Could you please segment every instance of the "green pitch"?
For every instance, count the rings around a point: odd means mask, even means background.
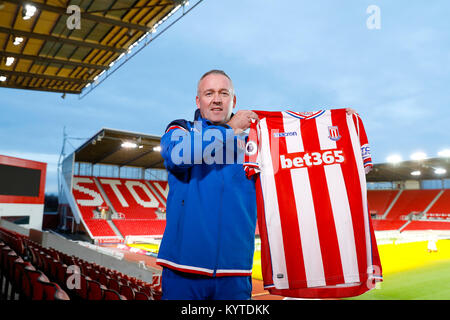
[[[424,266],[409,270],[385,275],[380,289],[374,289],[360,296],[352,298],[348,298],[348,300],[450,300],[450,261],[445,262],[437,262],[433,264]]]

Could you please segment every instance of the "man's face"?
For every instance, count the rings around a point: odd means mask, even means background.
[[[216,124],[222,124],[226,122],[230,119],[232,111],[236,104],[236,98],[233,91],[231,81],[223,75],[219,74],[210,74],[202,79],[199,84],[196,100],[197,106],[200,110],[202,117]]]

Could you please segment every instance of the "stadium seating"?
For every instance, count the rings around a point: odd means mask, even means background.
[[[94,238],[105,237],[117,237],[118,235],[111,227],[107,221],[103,219],[94,219],[94,212],[97,207],[111,205],[113,211],[117,213],[111,221],[123,237],[130,236],[162,236],[165,228],[165,219],[159,219],[156,213],[159,208],[165,211],[168,189],[167,181],[151,181],[132,179],[74,176],[74,182],[73,195],[87,227]]]
[[[450,231],[450,222],[446,221],[412,221],[402,230],[405,231],[416,231],[435,230],[446,230]]]
[[[106,203],[95,183],[93,177],[86,177],[74,176],[73,181],[73,190],[72,192],[76,203],[85,223],[94,237],[99,237],[106,236],[113,237],[118,236],[105,220],[99,219],[94,219],[94,210],[99,206],[105,206]]]
[[[401,220],[378,220],[374,219],[373,218],[372,223],[374,230],[379,231],[399,230],[406,222],[407,221]]]
[[[450,189],[446,189],[448,190],[445,190],[433,205],[428,211],[427,213],[432,214],[441,215],[445,217],[450,215]]]
[[[376,231],[399,230],[403,231],[424,230],[448,230],[449,224],[446,224],[444,220],[450,220],[450,190],[437,190],[439,189],[425,190],[403,190],[397,200],[393,205],[390,211],[385,219],[380,219],[393,202],[399,191],[397,190],[368,190],[369,211],[376,214],[376,219],[371,220]],[[420,221],[415,220],[410,223],[406,224],[406,219],[409,214],[420,216]],[[430,221],[423,221],[423,219],[428,220]]]
[[[149,300],[161,298],[160,286],[151,284],[99,265],[85,261],[75,256],[71,256],[50,248],[43,247],[24,236],[0,227],[0,299],[5,300],[117,300]],[[23,249],[23,256],[18,255],[12,247],[13,245]]]
[[[367,194],[369,206],[369,210],[371,214],[375,214],[378,216],[383,216],[389,206],[395,198],[399,191],[400,190],[368,190]]]
[[[132,219],[124,219],[122,220],[113,220],[116,226],[123,235],[134,236],[162,236],[164,232],[166,221],[164,220],[154,220]]]
[[[169,191],[168,186],[168,182],[166,181],[149,181],[150,185],[153,186],[157,193],[163,200],[165,202],[167,201],[168,191]]]
[[[439,193],[440,190],[422,190],[404,190],[397,200],[388,214],[386,218],[392,220],[400,219],[405,216],[411,213],[418,212],[423,212],[427,207]]]
[[[97,178],[110,202],[116,211],[124,214],[126,219],[157,219],[155,212],[157,208],[161,205],[159,200],[154,194],[144,180],[109,178]]]

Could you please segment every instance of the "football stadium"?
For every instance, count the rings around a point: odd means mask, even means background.
[[[168,175],[161,152],[161,135],[106,128],[99,122],[97,133],[80,140],[75,148],[65,132],[57,169],[58,203],[54,211],[45,211],[47,163],[8,155],[0,155],[0,299],[10,301],[51,300],[160,300],[163,293],[161,282],[162,267],[156,262],[160,245],[166,226],[166,208],[169,192]],[[203,1],[167,0],[48,1],[44,0],[24,1],[0,0],[0,50],[2,61],[0,68],[0,90],[14,89],[23,90],[24,94],[30,90],[67,94],[86,95],[160,35]],[[441,150],[435,158],[418,155],[412,160],[391,159],[382,163],[375,163],[366,177],[368,211],[375,236],[382,267],[383,281],[377,282],[371,291],[345,300],[450,300],[450,150]],[[252,275],[252,300],[288,300],[303,299],[272,294],[264,288],[261,258],[261,234],[257,224],[254,238],[255,242]],[[72,13],[81,8],[81,19],[89,28],[66,30],[69,5],[74,5]]]

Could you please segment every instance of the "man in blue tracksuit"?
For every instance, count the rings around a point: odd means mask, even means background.
[[[246,178],[242,165],[245,140],[244,131],[249,128],[252,119],[257,119],[257,115],[250,110],[241,110],[233,115],[232,110],[237,103],[231,79],[222,70],[211,70],[202,76],[198,84],[196,103],[198,108],[195,113],[194,121],[176,120],[169,124],[161,140],[162,154],[168,174],[169,192],[167,200],[167,215],[166,227],[158,255],[157,263],[163,266],[162,281],[163,299],[251,299],[251,276],[253,260],[256,219],[256,201],[254,182]]]

